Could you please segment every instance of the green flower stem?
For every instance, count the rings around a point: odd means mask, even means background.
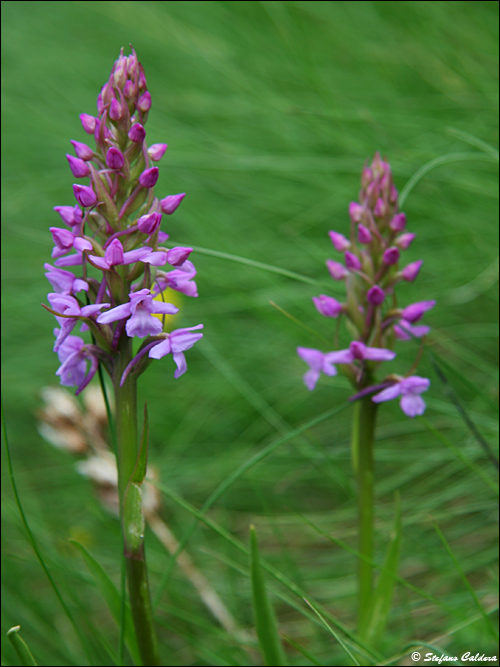
[[[358,631],[362,635],[369,619],[371,601],[373,589],[373,568],[371,562],[373,558],[373,491],[374,477],[373,452],[377,405],[367,396],[356,402],[354,408],[352,435],[352,450],[353,466],[358,486],[358,525],[359,553],[364,557],[359,559],[358,566]]]
[[[137,460],[138,452],[137,403],[136,379],[131,373],[121,388],[120,381],[122,374],[132,357],[132,339],[122,336],[120,342],[113,377],[115,396],[115,406],[118,482],[127,582],[134,626],[142,663],[146,666],[160,666],[160,662],[149,589],[144,550],[144,521],[140,504],[140,492],[138,495],[138,512],[124,512],[124,497]],[[140,536],[139,540],[131,540],[129,536]]]

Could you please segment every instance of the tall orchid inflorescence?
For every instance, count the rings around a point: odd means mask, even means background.
[[[187,371],[184,352],[202,337],[202,324],[164,334],[162,322],[154,314],[173,314],[179,311],[176,305],[153,299],[169,288],[194,297],[198,296],[194,278],[197,270],[188,258],[193,249],[182,247],[161,247],[169,236],[160,229],[162,215],[175,213],[185,194],[170,195],[160,200],[153,194],[158,177],[158,167],[153,165],[163,157],[168,144],[147,145],[145,124],[152,104],[143,69],[134,51],[127,58],[123,49],[97,99],[98,117],[83,113],[80,117],[84,131],[95,141],[95,148],[73,139],[74,155],[66,154],[73,177],[90,180],[90,184],[73,184],[76,205],[54,207],[68,228],[50,227],[55,246],[52,253],[54,265],[46,264],[46,275],[54,290],[47,296],[57,321],[55,349],[62,364],[57,371],[62,385],[77,386],[77,393],[81,392],[95,375],[99,360],[113,378],[117,372],[117,353],[124,348],[123,339],[137,337],[144,339],[139,350],[120,370],[119,382],[122,386],[128,374],[141,375],[152,358],[157,359],[171,353],[177,366],[175,378]],[[95,342],[86,344],[82,338],[70,334],[80,320],[82,331],[90,329]],[[78,267],[80,276],[75,276],[67,267]]]
[[[373,402],[378,403],[399,397],[402,410],[410,417],[423,414],[426,405],[420,394],[428,389],[430,383],[428,379],[412,374],[413,369],[404,376],[389,373],[381,383],[374,384],[374,373],[380,362],[391,361],[397,356],[393,349],[395,339],[405,341],[421,337],[428,333],[429,327],[419,323],[425,312],[434,307],[436,301],[430,300],[417,302],[402,308],[397,305],[396,287],[403,281],[412,282],[417,278],[423,262],[419,260],[399,267],[401,255],[414,240],[415,234],[406,230],[406,215],[398,210],[398,192],[394,185],[389,164],[376,153],[371,165],[363,168],[359,201],[349,205],[350,227],[350,238],[334,231],[328,232],[336,250],[344,254],[344,264],[329,259],[326,264],[333,280],[346,282],[346,301],[342,304],[331,296],[321,295],[312,299],[317,309],[324,317],[337,318],[346,316],[353,339],[348,349],[324,353],[315,349],[299,347],[297,353],[310,366],[303,379],[308,389],[313,390],[321,372],[329,376],[337,375],[335,364],[343,364],[345,372],[358,392],[354,398],[370,395]]]
[[[100,363],[108,371],[113,383],[115,413],[114,418],[119,501],[127,582],[137,643],[143,665],[161,665],[153,619],[144,549],[145,522],[142,507],[142,486],[146,475],[148,450],[148,419],[145,407],[142,435],[139,442],[137,414],[137,379],[151,361],[172,354],[176,367],[176,379],[187,370],[184,352],[203,336],[202,324],[166,333],[160,317],[177,313],[179,308],[163,299],[166,288],[197,297],[196,271],[189,258],[192,248],[161,246],[169,236],[159,229],[163,214],[173,214],[185,194],[170,195],[160,200],[153,194],[158,178],[158,167],[153,164],[162,158],[167,148],[166,143],[147,146],[145,125],[152,102],[144,73],[134,51],[126,58],[123,49],[97,99],[98,116],[80,115],[83,130],[95,140],[95,147],[73,140],[75,155],[66,155],[73,175],[79,179],[90,178],[90,183],[72,185],[77,205],[54,207],[68,228],[52,227],[54,265],[46,264],[47,277],[54,289],[47,297],[58,324],[54,349],[58,353],[61,364],[57,372],[63,385],[77,386],[77,394],[89,384]],[[92,334],[92,343],[70,334],[78,323]],[[132,343],[136,337],[143,340],[136,352]],[[79,276],[75,275],[68,267],[79,267]]]
[[[351,444],[353,471],[357,481],[358,495],[358,629],[359,637],[373,641],[379,633],[380,601],[373,583],[374,483],[374,446],[376,439],[376,416],[378,403],[399,397],[402,410],[409,417],[420,415],[426,410],[421,394],[429,388],[430,380],[413,374],[420,355],[405,375],[387,374],[382,379],[374,377],[381,363],[394,361],[396,354],[393,349],[396,340],[418,339],[428,333],[429,327],[420,323],[424,313],[434,307],[435,301],[427,300],[400,307],[397,300],[396,289],[403,282],[412,282],[417,278],[423,262],[419,260],[399,267],[401,256],[414,240],[415,234],[406,230],[406,215],[398,209],[398,192],[394,185],[389,164],[377,152],[371,164],[363,169],[359,202],[351,202],[349,207],[350,225],[349,238],[335,231],[329,233],[335,249],[344,255],[344,263],[328,259],[327,266],[332,279],[345,282],[346,298],[343,304],[327,294],[312,298],[316,308],[323,316],[338,319],[344,315],[352,340],[347,349],[326,352],[304,347],[297,348],[298,355],[310,366],[303,379],[309,390],[313,390],[322,372],[330,377],[337,374],[336,364],[341,365],[355,389]]]

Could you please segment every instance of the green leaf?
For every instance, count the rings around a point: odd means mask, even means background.
[[[142,493],[141,486],[131,481],[130,481],[126,489],[123,500],[123,510],[122,521],[124,541],[124,547],[125,555],[143,559],[143,552],[145,525],[145,521],[142,509]]]
[[[144,410],[144,420],[141,441],[135,465],[123,497],[123,507],[122,522],[124,541],[125,554],[142,559],[143,555],[145,525],[145,521],[142,506],[142,486],[147,470],[149,427],[147,406],[145,403]]]
[[[278,666],[287,665],[285,656],[279,636],[276,618],[271,604],[268,597],[262,568],[261,568],[256,534],[254,526],[250,526],[250,565],[254,613],[257,633],[259,644],[265,660],[265,664],[271,666]]]
[[[370,644],[375,643],[382,637],[386,627],[391,608],[391,604],[394,586],[396,582],[400,556],[401,536],[401,509],[400,505],[399,494],[396,494],[396,514],[390,542],[382,570],[375,590],[372,599],[370,612],[367,616],[368,620],[363,636]]]
[[[25,666],[38,665],[26,643],[19,634],[20,626],[14,626],[6,633],[13,646],[18,656],[20,663],[20,665]]]
[[[113,582],[103,568],[85,548],[84,546],[74,539],[69,540],[77,549],[83,558],[89,570],[93,577],[97,587],[118,627],[120,626],[122,605],[121,597]],[[125,642],[135,664],[140,664],[140,655],[138,649],[132,621],[130,608],[128,603],[125,608],[124,629],[124,634]]]

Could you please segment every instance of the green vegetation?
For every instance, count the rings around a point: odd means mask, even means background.
[[[187,355],[188,373],[176,381],[171,358],[152,364],[139,383],[139,404],[147,400],[150,426],[149,461],[158,468],[164,521],[225,605],[236,626],[232,633],[215,619],[172,556],[149,530],[147,555],[162,657],[167,665],[262,665],[253,612],[249,557],[249,525],[257,526],[260,570],[288,664],[379,664],[398,664],[414,650],[494,655],[497,566],[495,469],[477,438],[478,433],[491,447],[497,439],[498,179],[498,2],[308,2],[2,2],[3,105],[2,140],[3,403],[16,484],[32,536],[66,606],[66,612],[32,549],[6,472],[2,501],[2,637],[16,625],[38,665],[131,664],[119,656],[128,612],[115,597],[121,588],[119,523],[104,511],[89,481],[76,472],[72,455],[55,449],[38,434],[36,416],[42,387],[57,384],[51,317],[42,307],[49,285],[42,274],[53,244],[47,228],[60,222],[52,206],[73,204],[71,175],[64,154],[71,151],[70,139],[85,141],[78,114],[95,112],[95,98],[121,48],[131,42],[144,66],[153,103],[148,122],[148,140],[170,144],[159,170],[158,195],[188,192],[179,209],[161,224],[175,244],[193,246],[200,298],[184,300],[178,327],[205,323],[204,338]],[[329,278],[324,260],[337,257],[326,232],[348,230],[348,203],[357,197],[361,167],[377,150],[387,156],[408,217],[408,227],[419,239],[407,252],[408,261],[425,260],[419,280],[406,286],[407,302],[436,298],[437,304],[425,319],[432,329],[418,373],[431,379],[425,419],[408,420],[395,401],[381,405],[375,450],[375,574],[393,588],[392,609],[386,620],[386,595],[377,590],[380,617],[369,633],[383,632],[376,642],[356,639],[356,490],[351,468],[349,387],[346,379],[322,377],[313,393],[303,386],[304,365],[295,352],[296,345],[327,348],[332,340],[332,324],[316,312],[310,297],[323,293],[342,299],[340,287]],[[19,665],[12,643],[3,641],[2,665]],[[396,491],[400,496],[401,525],[395,544]],[[415,350],[411,341],[398,355],[411,363]],[[393,573],[397,545],[400,569]],[[341,348],[350,339],[341,329]]]

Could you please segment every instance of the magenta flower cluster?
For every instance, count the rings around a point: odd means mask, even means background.
[[[420,260],[399,267],[402,256],[415,238],[415,234],[406,230],[406,215],[398,210],[398,193],[394,185],[389,164],[377,152],[371,164],[363,169],[359,202],[351,202],[349,207],[350,233],[348,237],[331,230],[329,235],[336,251],[343,254],[344,262],[326,260],[327,267],[332,279],[345,282],[346,298],[345,304],[328,295],[313,296],[313,302],[320,314],[329,318],[346,317],[349,330],[354,339],[347,349],[324,353],[319,350],[301,347],[297,348],[298,355],[308,364],[309,369],[303,377],[308,390],[313,390],[322,372],[331,377],[337,374],[336,364],[343,364],[345,372],[358,392],[354,398],[372,394],[372,400],[377,403],[399,397],[402,410],[410,417],[423,414],[426,406],[421,394],[431,385],[428,379],[408,373],[406,377],[390,374],[381,381],[375,381],[375,371],[381,362],[393,360],[397,354],[392,350],[395,340],[405,341],[425,336],[431,330],[420,322],[425,313],[434,307],[436,301],[428,300],[414,303],[402,308],[398,306],[396,288],[401,283],[415,281],[424,262]]]
[[[71,172],[76,179],[91,179],[85,184],[73,184],[75,205],[54,207],[66,227],[50,227],[54,245],[52,254],[53,264],[45,264],[46,275],[54,290],[47,297],[58,324],[54,349],[62,362],[57,372],[63,385],[77,387],[77,393],[83,390],[94,376],[99,360],[111,375],[116,372],[116,359],[126,337],[145,339],[121,378],[122,384],[130,371],[139,375],[150,361],[171,354],[177,367],[175,378],[187,371],[184,352],[203,336],[200,325],[164,334],[162,321],[155,314],[167,315],[179,312],[176,306],[153,298],[169,289],[197,298],[196,270],[189,258],[192,248],[181,247],[167,248],[162,246],[169,236],[160,229],[163,215],[172,215],[184,197],[184,193],[157,198],[153,192],[158,179],[158,167],[153,164],[165,155],[167,143],[147,145],[145,125],[152,104],[143,69],[134,51],[127,58],[123,49],[97,99],[97,116],[80,114],[81,125],[93,144],[71,141],[75,154],[66,154]],[[90,329],[94,340],[91,344],[71,334],[78,322],[82,331]],[[78,275],[70,271],[76,266]]]

